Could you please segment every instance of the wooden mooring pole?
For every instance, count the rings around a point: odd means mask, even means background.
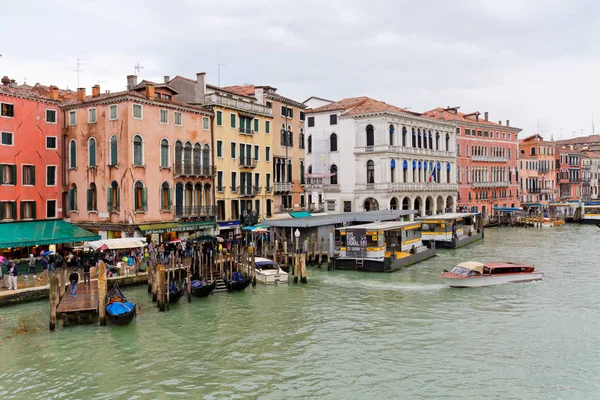
[[[187,288],[188,294],[187,292],[188,302],[191,302],[191,264],[187,266]]]
[[[303,253],[300,257],[300,267],[301,273],[300,271],[301,279],[301,283],[307,283],[306,263],[306,259],[304,254]]]
[[[100,264],[98,276],[98,312],[100,325],[106,325],[106,301],[107,291],[106,270],[106,266],[104,262],[100,260]]]
[[[56,324],[56,312],[59,300],[58,297],[58,278],[56,273],[50,273],[49,286],[50,315],[49,328],[50,332],[51,331],[55,330]]]

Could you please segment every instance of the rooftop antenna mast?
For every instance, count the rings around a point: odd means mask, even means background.
[[[81,66],[84,65],[83,61],[88,61],[85,59],[81,58],[77,58],[77,68],[73,71],[77,72],[77,88],[81,87],[80,86],[80,73],[83,72],[85,71],[81,69]]]
[[[221,66],[228,66],[225,64],[218,64],[218,87],[222,86],[220,84],[220,70]]]
[[[140,65],[140,64],[138,61],[137,63],[134,67],[134,74],[137,76],[139,73],[144,67]]]

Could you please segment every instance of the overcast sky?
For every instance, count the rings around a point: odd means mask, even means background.
[[[338,0],[269,1],[265,0],[78,1],[72,0],[42,1],[18,0],[3,8],[0,75],[7,75],[19,82],[52,84],[73,89],[77,87],[77,58],[83,58],[79,84],[88,90],[98,82],[103,89],[124,90],[127,75],[133,74],[136,62],[143,66],[138,79],[162,80],[164,75],[195,77],[195,72],[206,72],[209,83],[217,85],[217,65],[221,63],[221,86],[248,83],[275,86],[282,95],[302,101],[313,95],[334,100],[364,95],[419,112],[439,106],[461,106],[461,111],[489,111],[491,121],[507,120],[524,130],[520,137],[539,132],[549,139],[552,133],[556,139],[591,133],[593,113],[600,132],[600,110],[596,100],[600,91],[600,5],[591,0],[466,0],[462,1]]]

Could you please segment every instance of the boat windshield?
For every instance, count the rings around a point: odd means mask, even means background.
[[[278,265],[275,262],[271,261],[257,261],[256,264],[257,267],[262,270],[276,270],[278,269]]]
[[[450,271],[450,272],[458,275],[469,276],[475,276],[480,275],[480,273],[476,271],[471,270],[467,268],[459,266],[454,266]]]

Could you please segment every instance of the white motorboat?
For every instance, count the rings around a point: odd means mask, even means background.
[[[256,281],[260,283],[267,284],[288,283],[288,278],[289,274],[281,269],[281,268],[277,263],[272,260],[266,258],[258,257],[255,259],[256,269]]]
[[[543,279],[543,272],[535,270],[533,266],[519,264],[508,262],[501,262],[483,263],[470,261],[461,263],[454,267],[449,271],[445,271],[439,276],[451,287],[456,287],[460,288],[469,287],[479,287],[499,285],[507,283],[535,281]]]

